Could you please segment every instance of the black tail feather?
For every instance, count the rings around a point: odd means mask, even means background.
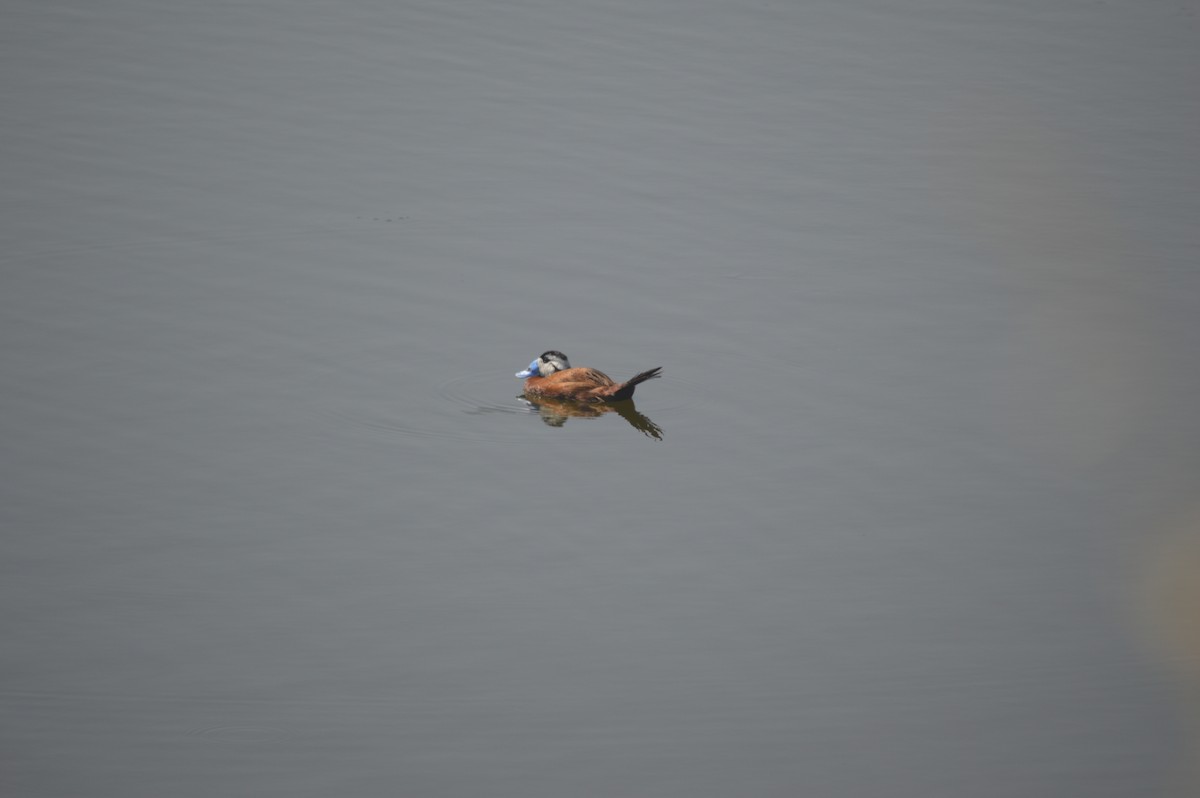
[[[618,390],[614,392],[608,401],[622,401],[631,398],[635,387],[639,384],[646,381],[660,376],[661,367],[657,367],[640,373],[621,385]]]
[[[626,382],[625,386],[631,388],[639,384],[648,380],[660,377],[661,367],[656,367],[638,374]]]

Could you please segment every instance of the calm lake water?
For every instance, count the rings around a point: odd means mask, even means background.
[[[1121,797],[1193,795],[1200,787],[1200,416],[1200,187],[1197,14],[1193,3],[945,0],[802,2],[317,0],[166,4],[147,0],[11,2],[4,11],[0,207],[0,530],[0,791],[6,796],[623,796]],[[664,378],[638,387],[634,411],[588,416],[525,404],[513,374],[551,347],[620,379],[662,365]]]

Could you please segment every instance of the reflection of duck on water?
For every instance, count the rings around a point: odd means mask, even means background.
[[[663,431],[659,426],[637,410],[632,400],[604,403],[584,403],[573,401],[526,395],[525,400],[532,408],[536,409],[544,422],[549,425],[559,427],[563,426],[569,418],[596,418],[608,413],[616,413],[626,420],[629,424],[649,437],[662,441]]]
[[[524,397],[541,415],[543,421],[553,426],[562,426],[569,417],[595,417],[614,411],[637,429],[650,437],[662,440],[662,430],[645,416],[637,411],[631,399],[636,385],[660,376],[661,367],[640,373],[624,383],[618,383],[600,371],[585,367],[572,368],[565,353],[550,349],[529,364],[528,368],[516,374],[517,378],[525,378]]]

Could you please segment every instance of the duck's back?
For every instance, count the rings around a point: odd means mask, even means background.
[[[661,366],[640,373],[625,382],[618,383],[604,373],[589,367],[560,368],[569,364],[564,355],[551,350],[530,364],[529,368],[515,376],[521,377],[543,369],[543,361],[551,364],[550,368],[561,367],[544,377],[537,374],[527,377],[524,386],[526,395],[586,402],[612,402],[628,400],[632,397],[635,387],[643,382],[660,376]]]
[[[593,368],[587,367],[576,367],[556,372],[547,379],[557,382],[588,385],[594,387],[606,387],[618,384],[607,375]]]
[[[596,396],[597,391],[619,385],[604,373],[590,367],[575,367],[555,372],[546,378],[536,377],[527,380],[526,392],[544,396],[582,400],[590,400]]]

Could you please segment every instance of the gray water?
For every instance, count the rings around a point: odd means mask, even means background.
[[[3,13],[0,265],[0,541],[0,793],[6,796],[1046,796],[1185,796],[1198,789],[1200,520],[1196,353],[1200,345],[1199,20],[1191,3],[944,0],[820,2],[254,0],[235,3],[65,0],[9,3]],[[551,347],[620,379],[662,365],[664,378],[638,387],[635,410],[590,416],[526,404],[513,373]]]

